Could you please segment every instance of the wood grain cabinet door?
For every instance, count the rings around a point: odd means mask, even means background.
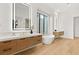
[[[0,44],[0,48],[3,47],[7,46],[11,46],[16,45],[16,40],[8,40],[6,41],[1,41]]]
[[[17,40],[17,51],[30,47],[34,45],[42,42],[42,36],[40,35],[41,36],[36,36],[24,38]]]
[[[12,54],[16,52],[16,46],[5,46],[7,47],[2,47],[4,48],[0,49],[0,55],[8,55]]]
[[[33,39],[33,43],[36,44],[43,42],[42,41],[42,36],[40,35],[38,36],[34,36]]]
[[[5,55],[10,54],[12,54],[16,52],[16,40],[8,40],[10,41],[6,41],[0,42],[0,55],[4,55],[5,53]]]
[[[28,38],[23,38],[18,40],[17,41],[17,50],[22,50],[20,49],[29,48],[27,47],[31,46],[32,43],[30,39]]]

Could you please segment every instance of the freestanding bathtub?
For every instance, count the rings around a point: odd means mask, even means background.
[[[44,35],[43,37],[42,35],[42,40],[43,44],[51,44],[54,40],[54,35]]]

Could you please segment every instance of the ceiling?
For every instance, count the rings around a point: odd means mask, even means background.
[[[43,8],[44,9],[48,9],[46,10],[51,12],[50,13],[54,11],[55,12],[59,12],[59,13],[67,11],[66,10],[70,11],[76,9],[78,9],[79,11],[79,3],[32,3],[33,6],[37,6],[39,9]]]

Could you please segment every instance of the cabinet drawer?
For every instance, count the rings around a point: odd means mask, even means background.
[[[24,39],[17,40],[17,50],[21,50],[22,49],[27,48],[32,45],[32,41],[28,38]]]
[[[60,35],[58,36],[63,35],[64,35],[64,31],[60,31],[62,32],[53,32],[53,35]]]
[[[64,32],[60,32],[59,35],[64,35]]]
[[[9,41],[4,41],[0,42],[0,48],[3,47],[5,47],[9,45],[12,46],[15,44],[16,44],[16,40],[7,40]]]
[[[36,39],[37,42],[40,43],[42,42],[42,36],[38,36]]]
[[[5,46],[7,47],[2,47],[4,48],[0,49],[0,55],[2,55],[13,54],[15,51],[16,53],[16,46]]]
[[[59,35],[59,32],[53,32],[53,35]]]
[[[40,35],[41,36],[37,36],[33,38],[33,44],[37,44],[42,42],[42,36]]]

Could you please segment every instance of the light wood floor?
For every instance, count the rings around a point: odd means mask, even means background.
[[[19,55],[74,55],[72,54],[76,55],[74,54],[78,55],[79,53],[79,39],[72,40],[70,39],[56,39],[52,44],[48,45],[46,45],[40,44],[33,48],[23,52],[16,54]]]

